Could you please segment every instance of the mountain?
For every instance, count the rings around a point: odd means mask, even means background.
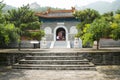
[[[94,9],[100,12],[100,13],[104,13],[110,11],[111,10],[110,6],[111,8],[111,4],[107,2],[99,1],[98,2],[92,3],[88,5],[83,7],[83,9],[89,8]]]
[[[47,10],[47,7],[41,7],[37,2],[33,2],[35,3],[32,3],[29,5],[30,9],[31,9],[36,12],[43,11]]]
[[[120,1],[118,0],[116,0],[116,1],[112,3],[111,8],[112,6],[112,11],[115,11],[119,9],[120,11]]]
[[[40,5],[38,3],[34,2],[35,3],[32,3],[29,5],[31,9],[36,9],[40,8]]]
[[[35,3],[32,3],[29,5],[30,9],[31,9],[36,12],[40,12],[45,11],[49,8],[53,9],[51,10],[61,9],[59,8],[55,8],[47,6],[43,7],[41,7],[37,2],[33,2]]]
[[[114,12],[119,9],[120,9],[120,4],[119,0],[117,0],[113,2],[112,3],[103,1],[99,1],[89,4],[85,6],[83,6],[81,7],[76,5],[76,7],[75,5],[76,9],[81,10],[88,8],[94,9],[98,11],[102,14],[107,12],[114,11]],[[45,11],[49,8],[50,8],[50,7],[43,7],[38,4],[39,3],[33,2],[35,3],[32,3],[29,5],[32,10],[36,12],[40,12]],[[6,5],[3,9],[4,12],[8,12],[6,11],[13,9],[17,9],[17,8],[10,5]],[[52,6],[51,9],[55,10],[58,9],[62,9],[60,8],[52,8]]]
[[[53,9],[51,10],[62,9],[60,8],[55,8],[47,6],[48,7],[44,6],[46,7],[42,7],[36,2],[29,4],[30,9],[36,12],[40,12],[45,11],[49,8]],[[10,5],[7,5],[7,3],[3,9],[3,11],[5,14],[8,10],[17,9],[17,8]]]
[[[94,9],[100,12],[101,14],[112,11],[116,11],[116,10],[120,9],[120,4],[118,0],[115,1],[111,3],[103,1],[99,1],[89,4],[85,6],[79,7],[78,5],[77,8],[78,10],[82,10],[88,8]]]

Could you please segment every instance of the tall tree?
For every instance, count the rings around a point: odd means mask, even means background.
[[[116,14],[120,14],[120,10],[119,8],[116,12]]]
[[[90,23],[92,24],[88,27],[86,33],[82,36],[84,36],[84,40],[87,41],[95,41],[96,39],[97,43],[97,49],[99,49],[99,42],[100,38],[105,38],[110,37],[111,29],[110,23],[108,21],[107,22],[105,18],[99,18],[101,19],[97,19],[92,22],[94,23]]]
[[[1,1],[0,3],[0,23],[1,25],[4,21],[5,22],[4,16],[3,15],[2,10],[5,5],[5,3],[4,5]]]
[[[111,24],[112,32],[111,33],[111,37],[116,40],[120,39],[120,10],[117,10],[116,13],[118,13],[114,15],[114,20]]]
[[[108,13],[104,13],[104,14],[100,16],[103,17],[104,17],[106,21],[111,22],[115,21],[114,20],[114,16],[113,12],[106,12]]]
[[[92,35],[87,33],[86,34],[87,27],[88,29],[90,25],[96,18],[100,18],[100,15],[98,11],[91,9],[86,9],[84,10],[77,11],[73,14],[78,20],[79,18],[80,22],[77,26],[78,32],[76,35],[76,36],[81,38],[83,41],[83,47],[91,46],[86,44],[90,42],[91,42],[92,39],[88,37]]]
[[[33,33],[40,33],[38,34],[40,35],[36,34],[39,38],[40,36],[39,41],[43,35],[44,37],[44,35],[43,31],[40,30],[40,26],[41,22],[40,24],[38,17],[34,15],[34,13],[29,7],[29,5],[24,6],[17,9],[19,10],[12,9],[14,10],[8,11],[8,14],[6,16],[6,21],[7,19],[8,23],[12,23],[16,26],[15,27],[19,28],[19,33],[21,37],[25,36],[23,37],[29,37],[30,39],[32,34],[31,31],[33,31],[36,30],[34,31],[39,30],[39,31]],[[20,48],[20,43],[19,46]]]
[[[100,15],[96,10],[90,9],[86,9],[84,10],[76,11],[73,15],[78,19],[81,21],[78,25],[77,28],[79,33],[78,34],[79,37],[83,35],[84,34],[83,30],[86,24],[88,24],[92,23],[95,19],[100,17]]]
[[[9,43],[14,41],[18,41],[18,37],[19,37],[17,33],[17,28],[15,28],[14,24],[7,24],[4,16],[2,12],[2,10],[5,5],[1,2],[0,3],[0,48],[4,48],[8,46]]]
[[[14,25],[15,24],[0,24],[0,48],[4,48],[8,46],[9,43],[13,42],[17,42],[19,37],[18,33],[17,35],[17,30]]]

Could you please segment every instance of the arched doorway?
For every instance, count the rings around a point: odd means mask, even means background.
[[[66,40],[66,32],[64,28],[58,28],[56,31],[56,40],[58,41],[62,41]]]
[[[54,41],[58,40],[57,39],[57,34],[58,32],[63,30],[65,32],[64,37],[65,37],[65,41],[68,41],[68,31],[66,27],[64,26],[57,26],[54,30]]]

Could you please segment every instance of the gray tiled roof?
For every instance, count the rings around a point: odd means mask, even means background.
[[[64,16],[62,17],[67,16],[73,16],[72,13],[68,12],[61,12],[57,13],[50,13],[46,15],[50,17],[51,17],[55,16],[53,17],[58,16],[62,16],[60,17]]]

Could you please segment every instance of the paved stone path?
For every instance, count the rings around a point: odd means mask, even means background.
[[[120,80],[120,70],[120,66],[116,67],[114,67],[108,66],[110,67],[105,68],[107,67],[100,67],[96,68],[99,70],[95,71],[89,71],[73,70],[14,70],[10,69],[4,70],[5,69],[1,70],[0,71],[0,80]],[[118,68],[119,70],[117,70]]]
[[[56,71],[52,70],[54,71],[49,70],[51,71],[47,70],[49,71],[39,70],[13,70],[10,72],[6,72],[8,73],[2,74],[2,77],[1,75],[0,80],[97,80],[97,79],[96,77],[98,73],[95,71]]]

